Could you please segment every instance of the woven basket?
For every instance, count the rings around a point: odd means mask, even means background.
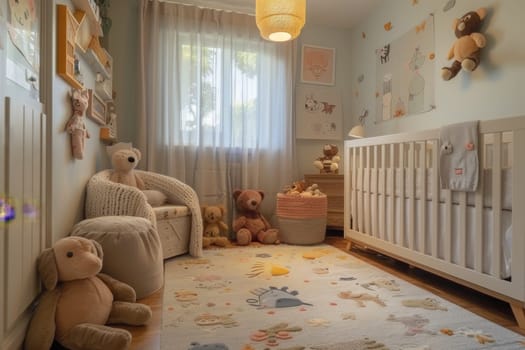
[[[278,194],[277,197],[277,215],[279,224],[280,240],[285,243],[303,245],[316,244],[324,241],[326,232],[327,204],[327,196],[306,197]]]

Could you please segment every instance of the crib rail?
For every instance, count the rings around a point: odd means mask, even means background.
[[[345,141],[344,150],[345,202],[345,237],[352,242],[358,243],[421,267],[516,304],[525,302],[525,214],[525,184],[519,182],[525,178],[525,160],[518,155],[525,150],[525,116],[480,122],[479,128],[480,132],[478,154],[481,168],[478,190],[474,193],[456,192],[441,189],[439,181],[439,129]]]

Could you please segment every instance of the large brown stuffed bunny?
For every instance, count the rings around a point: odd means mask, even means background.
[[[248,189],[244,190],[235,190],[233,194],[236,204],[236,217],[233,223],[233,229],[236,234],[236,240],[239,245],[247,245],[253,241],[258,241],[265,244],[279,243],[278,236],[278,230],[272,228],[267,220],[259,211],[259,207],[264,197],[264,193],[261,191]]]
[[[480,8],[476,11],[471,11],[465,14],[461,18],[454,20],[454,29],[457,39],[449,51],[447,58],[455,60],[450,67],[443,67],[441,71],[442,78],[447,81],[456,76],[462,68],[468,71],[474,71],[478,66],[480,62],[480,56],[481,48],[486,47],[486,39],[484,35],[478,32],[481,28],[483,19],[486,17],[486,9]]]
[[[98,242],[81,237],[67,237],[57,241],[54,246],[43,251],[38,259],[38,268],[45,290],[39,302],[29,326],[24,345],[24,350],[49,350],[54,340],[70,350],[102,349],[107,350],[127,349],[131,342],[132,336],[127,330],[109,327],[105,324],[113,324],[144,325],[151,317],[151,309],[147,306],[136,302],[136,295],[133,287],[101,273],[103,250]]]

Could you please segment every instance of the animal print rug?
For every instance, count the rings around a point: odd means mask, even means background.
[[[210,250],[204,250],[204,258],[198,259],[185,256],[172,259],[166,262],[161,341],[161,350],[259,350],[269,349],[292,350],[413,349],[525,349],[525,337],[488,321],[464,309],[389,274],[331,246],[295,246],[283,245]]]

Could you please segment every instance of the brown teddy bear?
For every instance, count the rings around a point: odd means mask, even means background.
[[[247,245],[253,241],[258,241],[265,244],[270,244],[279,243],[277,229],[272,229],[269,223],[263,215],[259,211],[259,207],[264,197],[264,192],[250,189],[244,190],[235,190],[233,195],[236,205],[236,217],[233,223],[233,229],[236,234],[237,243],[240,245]]]
[[[222,206],[208,206],[204,205],[201,206],[202,216],[204,224],[203,239],[203,248],[206,248],[212,245],[223,247],[227,246],[230,243],[227,237],[223,236],[228,230],[228,226],[223,220],[225,213],[225,208]]]
[[[333,144],[326,144],[323,148],[323,157],[319,157],[314,161],[313,165],[320,170],[320,173],[332,173],[336,174],[338,173],[340,157],[338,154],[338,149],[337,145]]]
[[[98,242],[81,237],[70,237],[59,239],[52,247],[45,250],[39,256],[37,265],[45,290],[41,297],[28,328],[24,345],[25,350],[49,350],[54,340],[69,349],[102,349],[113,350],[127,349],[131,342],[132,337],[130,332],[124,329],[105,326],[109,324],[143,325],[149,321],[152,315],[151,310],[148,306],[137,303],[135,291],[132,287],[107,275],[101,274],[103,253],[102,248]]]
[[[447,81],[456,76],[462,68],[468,71],[474,71],[478,66],[480,62],[480,56],[481,48],[486,47],[486,39],[484,35],[478,32],[481,28],[483,19],[486,17],[486,8],[480,8],[476,11],[471,11],[465,14],[461,18],[454,20],[454,29],[457,39],[452,46],[448,54],[447,59],[455,59],[450,67],[443,67],[441,71],[442,78]]]
[[[141,159],[141,152],[136,148],[124,148],[114,151],[111,156],[111,159],[113,167],[113,171],[110,176],[110,180],[114,182],[138,188],[143,191],[149,204],[154,207],[161,206],[167,202],[167,196],[160,191],[154,190],[147,190],[143,180],[136,174],[134,170]]]

